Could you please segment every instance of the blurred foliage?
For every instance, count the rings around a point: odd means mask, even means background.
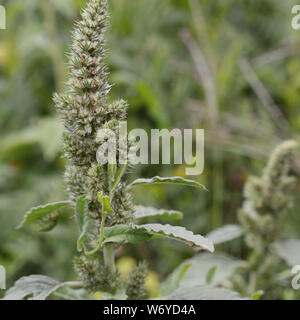
[[[272,148],[287,137],[299,141],[300,111],[298,105],[300,98],[300,51],[299,32],[291,29],[291,7],[297,1],[267,0],[226,1],[192,0],[112,0],[111,5],[111,20],[108,63],[111,71],[112,96],[129,100],[129,128],[202,128],[206,129],[205,171],[198,179],[211,191],[205,194],[189,189],[157,186],[140,188],[136,193],[139,204],[178,209],[185,213],[183,224],[202,235],[225,223],[237,222],[237,209],[241,206],[243,185],[249,175],[260,173]],[[66,73],[64,52],[68,51],[70,31],[84,0],[26,0],[3,1],[7,12],[7,30],[0,30],[0,241],[0,263],[8,269],[8,286],[20,276],[37,273],[46,274],[60,280],[73,279],[72,258],[75,251],[75,231],[66,214],[62,216],[59,226],[46,236],[35,229],[15,230],[24,213],[32,206],[65,199],[63,180],[64,160],[60,158],[61,126],[53,108],[52,93],[63,89]],[[175,243],[156,241],[146,245],[124,246],[119,254],[147,259],[151,269],[164,277],[184,260],[192,255],[192,250]],[[147,165],[137,167],[131,176],[184,175],[184,166]],[[291,237],[300,237],[300,217],[297,213],[300,197],[296,198],[296,207],[292,209],[283,232]],[[247,248],[239,239],[220,248],[224,251],[242,258],[247,255]],[[263,88],[269,95],[270,100],[261,95]],[[294,170],[299,174],[298,160]],[[156,273],[154,273],[154,290],[156,285]],[[251,83],[251,75],[257,77]]]

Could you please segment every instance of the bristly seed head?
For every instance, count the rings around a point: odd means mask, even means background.
[[[96,141],[96,134],[99,129],[108,128],[112,130],[118,135],[118,126],[112,124],[117,123],[126,119],[127,103],[122,100],[109,102],[108,97],[111,87],[108,81],[107,67],[105,63],[106,51],[106,33],[108,25],[108,19],[107,0],[89,0],[85,9],[81,13],[81,20],[76,23],[72,36],[73,42],[69,56],[69,76],[66,93],[60,94],[55,94],[54,99],[57,109],[61,115],[65,128],[63,138],[63,154],[68,160],[65,176],[67,187],[71,200],[75,202],[79,196],[85,195],[89,202],[89,208],[93,217],[100,218],[101,206],[97,200],[97,193],[101,191],[107,195],[109,191],[107,171],[107,166],[100,166],[97,162],[96,155],[99,145]],[[112,199],[112,206],[117,215],[106,222],[110,225],[114,224],[129,223],[132,219],[132,209],[131,198],[125,191],[126,185],[121,182],[116,191],[118,196]]]

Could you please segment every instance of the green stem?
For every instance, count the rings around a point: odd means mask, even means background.
[[[222,156],[220,152],[214,148],[212,151],[213,162],[212,166],[213,166],[212,170],[213,180],[213,197],[212,202],[213,200],[212,209],[212,228],[215,229],[221,226],[223,222],[223,214],[222,210],[223,196],[223,183],[222,160]]]
[[[114,249],[114,245],[112,244],[106,244],[103,249],[104,254],[104,258],[105,266],[108,267],[111,272],[114,273],[116,272],[115,260]]]
[[[249,286],[248,289],[249,295],[252,295],[256,290],[257,277],[257,273],[254,271],[253,270],[250,274]]]
[[[100,229],[100,240],[99,245],[101,249],[103,243],[104,237],[104,228],[106,217],[106,215],[104,211],[103,211],[102,215],[102,219]]]
[[[81,287],[85,284],[81,281],[71,281],[69,282],[65,282],[63,285],[63,287]]]
[[[106,218],[106,214],[104,210],[104,206],[102,203],[102,216],[100,228],[100,236],[98,244],[96,248],[91,251],[85,253],[88,255],[92,255],[94,254],[102,248],[104,237],[104,227]]]

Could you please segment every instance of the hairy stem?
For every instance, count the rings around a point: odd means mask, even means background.
[[[83,282],[81,281],[72,281],[68,282],[65,282],[63,285],[63,287],[81,287],[83,286]]]
[[[104,257],[105,266],[108,267],[111,272],[114,273],[116,272],[115,260],[114,249],[114,245],[112,244],[106,244],[103,249]]]
[[[250,278],[249,282],[248,291],[249,295],[251,295],[256,291],[257,277],[257,273],[256,271],[252,271],[250,274]]]

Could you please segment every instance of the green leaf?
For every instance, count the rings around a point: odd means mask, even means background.
[[[284,260],[290,266],[300,265],[300,240],[294,239],[289,239],[287,240],[279,241],[273,244],[273,247],[278,256]]]
[[[77,199],[75,210],[75,215],[78,228],[79,236],[78,240],[77,241],[77,249],[80,253],[81,252],[83,247],[84,247],[84,240],[88,225],[88,203],[84,196],[82,196]]]
[[[109,214],[114,213],[114,212],[111,207],[110,201],[110,197],[105,195],[104,196],[102,192],[99,192],[97,195],[98,200],[102,205],[102,212],[100,230],[98,245],[92,250],[85,253],[91,255],[95,254],[98,250],[100,250],[104,243],[104,229],[106,217],[106,214],[109,213]]]
[[[190,287],[194,285],[206,285],[209,272],[216,266],[216,269],[211,280],[210,285],[215,286],[220,284],[231,276],[238,267],[242,265],[242,261],[231,257],[224,254],[218,254],[203,253],[195,255],[192,259],[187,260],[186,262],[191,264],[191,266],[183,278],[181,283],[181,287]]]
[[[171,300],[245,300],[238,293],[227,289],[201,285],[196,285],[190,287],[180,288],[173,293],[169,298]]]
[[[162,285],[161,289],[160,290],[160,296],[165,297],[165,296],[169,296],[171,294],[177,289],[178,289],[181,281],[184,276],[191,265],[189,264],[183,264],[181,265],[173,271],[173,272]]]
[[[103,243],[137,243],[146,241],[152,238],[152,235],[148,234],[148,233],[141,230],[135,229],[130,226],[126,225],[115,225],[117,226],[108,227],[104,228],[104,239]]]
[[[207,191],[206,187],[198,182],[193,180],[187,179],[180,177],[161,177],[157,176],[152,178],[147,179],[141,178],[134,181],[128,186],[130,188],[137,185],[157,184],[176,184],[189,186],[193,187],[197,187],[203,189]]]
[[[99,192],[97,195],[98,202],[101,203],[103,202],[103,192]]]
[[[56,212],[50,214],[38,220],[40,227],[39,231],[43,232],[47,232],[52,230],[57,224],[59,219],[60,214],[56,210]]]
[[[211,284],[216,272],[217,268],[217,266],[214,266],[207,272],[206,277],[206,284],[209,285]]]
[[[135,210],[134,215],[135,219],[141,219],[151,217],[156,217],[168,219],[182,219],[183,215],[180,211],[162,209],[158,209],[150,207],[139,206],[135,206]]]
[[[19,229],[20,228],[35,222],[44,217],[52,213],[61,208],[71,204],[71,202],[69,201],[60,201],[60,202],[45,204],[47,205],[39,206],[35,207],[26,212],[26,213],[23,220],[17,228]]]
[[[226,225],[224,226],[219,228],[213,231],[206,235],[206,238],[210,239],[214,244],[215,245],[227,242],[235,239],[240,237],[243,233],[243,230],[241,226],[237,225]]]
[[[81,234],[83,228],[85,217],[85,212],[87,208],[87,203],[84,196],[82,196],[78,198],[76,202],[75,213],[76,220],[78,229]]]
[[[114,213],[113,209],[111,208],[110,199],[108,196],[104,196],[106,197],[103,197],[103,201],[102,205],[104,206],[104,212],[112,214],[113,213]]]
[[[57,290],[65,284],[53,279],[46,276],[40,275],[30,275],[32,276],[23,277],[16,281],[13,287],[8,290],[3,300],[25,300],[27,297],[31,300],[44,300],[50,295]]]
[[[110,201],[110,197],[105,195],[104,196],[102,192],[99,192],[97,197],[98,197],[99,204],[100,202],[104,207],[104,212],[107,213],[114,213],[113,209],[111,207]]]
[[[213,243],[209,240],[200,235],[196,235],[182,227],[176,226],[156,224],[146,224],[142,225],[135,225],[134,228],[142,230],[159,238],[163,237],[164,238],[168,238],[184,242],[201,248],[212,252],[214,251],[214,247]]]

